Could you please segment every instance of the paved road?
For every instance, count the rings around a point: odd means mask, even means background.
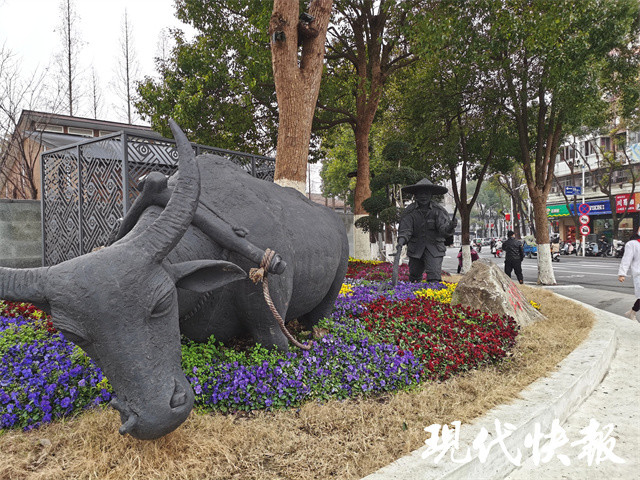
[[[632,282],[626,282],[622,285],[618,280],[617,275],[620,259],[612,258],[588,257],[578,257],[573,256],[561,256],[560,262],[552,262],[554,272],[558,285],[581,285],[588,288],[595,288],[614,291],[621,291],[632,294],[633,290]],[[530,259],[526,258],[523,261],[523,274],[527,283],[535,283],[537,278],[537,258]],[[443,263],[443,269],[454,273],[457,268],[457,257],[458,249],[449,248]],[[484,249],[480,254],[480,258],[489,259],[502,266],[504,265],[504,258],[496,258]]]
[[[633,284],[630,277],[622,284],[618,281],[617,273],[620,259],[612,258],[561,256],[560,262],[553,262],[554,273],[558,286],[552,289],[557,292],[606,311],[622,315],[629,310],[634,298]],[[525,283],[536,284],[537,278],[537,258],[530,259],[526,258],[523,262],[523,272]],[[457,272],[457,254],[459,249],[449,248],[443,262],[443,269],[450,272]],[[504,263],[504,258],[495,258],[489,252],[488,248],[484,248],[480,253],[481,258],[488,259],[495,262],[502,267]]]

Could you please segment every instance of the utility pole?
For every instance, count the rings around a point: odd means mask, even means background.
[[[585,201],[585,166],[586,158],[585,161],[581,162],[582,178],[582,184],[581,188],[582,196],[582,202],[584,205]],[[586,237],[584,234],[582,237],[583,241],[582,242],[582,254],[583,258],[585,257],[586,253]]]

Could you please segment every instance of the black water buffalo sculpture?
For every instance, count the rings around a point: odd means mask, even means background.
[[[120,431],[141,439],[155,439],[172,431],[184,421],[193,407],[194,394],[181,368],[180,333],[199,342],[213,336],[222,341],[247,333],[263,345],[286,349],[289,343],[264,300],[261,287],[248,279],[246,272],[260,262],[266,248],[278,253],[268,268],[270,294],[277,309],[285,320],[297,318],[308,327],[330,313],[347,269],[348,246],[344,225],[332,211],[309,201],[297,191],[252,177],[223,157],[205,155],[196,158],[183,132],[171,121],[171,126],[178,145],[179,171],[169,179],[160,174],[152,174],[145,180],[142,193],[123,220],[117,240],[107,247],[54,266],[30,269],[0,268],[0,299],[32,302],[51,312],[53,324],[64,336],[84,349],[106,374],[117,396],[111,403],[120,413],[122,424]]]

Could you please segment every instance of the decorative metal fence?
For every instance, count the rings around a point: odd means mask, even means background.
[[[53,265],[89,252],[105,243],[117,225],[119,219],[124,216],[139,193],[137,187],[139,179],[154,170],[169,175],[177,170],[177,153],[174,140],[136,135],[119,132],[72,145],[44,152],[41,157],[42,195],[43,266]],[[257,178],[274,181],[275,159],[262,156],[192,144],[197,154],[212,153],[228,158]]]

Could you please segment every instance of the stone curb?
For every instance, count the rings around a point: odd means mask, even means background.
[[[475,480],[504,479],[516,466],[507,456],[498,442],[493,446],[484,462],[480,461],[477,449],[473,448],[473,443],[483,427],[490,433],[484,444],[488,446],[496,437],[496,421],[504,432],[506,423],[516,428],[503,442],[505,449],[513,457],[522,452],[521,464],[530,454],[530,448],[525,447],[525,436],[534,432],[536,425],[540,425],[540,431],[544,434],[549,433],[553,420],[558,419],[561,425],[598,386],[606,374],[616,351],[616,319],[623,319],[617,315],[605,312],[580,302],[563,297],[594,312],[596,321],[587,339],[564,359],[550,376],[536,381],[521,392],[521,398],[509,404],[498,406],[470,424],[462,425],[460,429],[459,446],[454,455],[457,460],[463,458],[469,448],[472,457],[466,464],[452,461],[450,451],[436,464],[434,460],[438,453],[422,458],[428,447],[424,446],[367,476],[363,480],[445,480],[471,479]],[[425,440],[428,435],[425,431]]]

